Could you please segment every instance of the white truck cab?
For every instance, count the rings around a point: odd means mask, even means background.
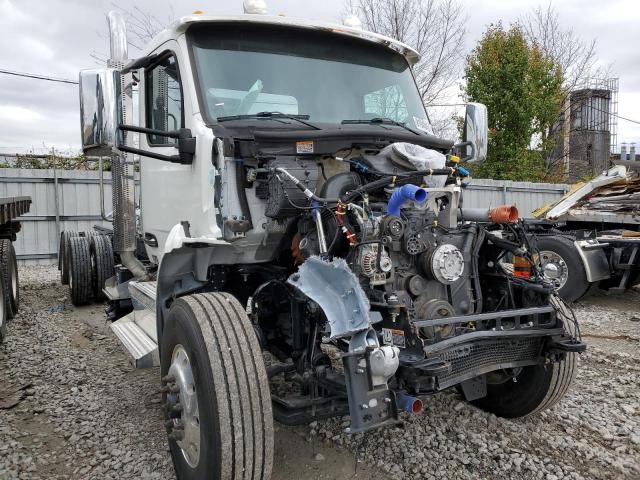
[[[192,164],[171,163],[144,155],[140,156],[140,178],[141,228],[147,240],[146,249],[150,260],[158,264],[167,248],[175,248],[176,242],[166,245],[171,228],[185,221],[189,222],[191,236],[207,242],[217,242],[224,238],[224,227],[216,217],[241,218],[242,214],[232,202],[215,203],[216,182],[226,197],[233,198],[235,194],[234,167],[215,146],[217,127],[224,127],[217,118],[273,112],[295,115],[309,115],[317,122],[335,122],[368,114],[375,116],[389,116],[398,121],[407,121],[415,128],[425,128],[428,122],[409,67],[420,58],[416,51],[398,41],[356,28],[267,15],[214,16],[198,14],[180,18],[159,34],[146,47],[141,58],[146,58],[144,71],[131,69],[138,83],[138,126],[171,132],[185,127],[197,140]],[[160,136],[139,134],[139,149],[163,155],[177,155],[176,140]],[[363,41],[372,43],[394,56],[395,71],[389,72],[373,54],[363,55],[360,65],[353,63]],[[255,198],[248,198],[248,208],[255,219],[252,237],[238,245],[263,241],[259,236],[267,219]],[[394,106],[379,105],[383,95],[393,99]],[[354,39],[351,51],[341,52],[341,44],[351,45],[348,39]],[[405,63],[395,56],[398,52],[405,58]],[[340,99],[339,108],[330,99]]]

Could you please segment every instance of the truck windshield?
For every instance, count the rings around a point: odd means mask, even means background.
[[[299,114],[308,115],[309,121],[340,124],[344,120],[356,119],[363,120],[384,118],[413,127],[423,128],[427,125],[425,111],[408,63],[404,57],[386,47],[360,39],[307,29],[264,25],[203,23],[191,26],[188,33],[205,116],[210,123],[218,118],[257,114],[263,112],[277,112],[288,115]]]

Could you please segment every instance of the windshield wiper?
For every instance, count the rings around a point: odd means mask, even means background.
[[[298,114],[287,114],[280,112],[275,112],[265,111],[254,114],[249,114],[225,116],[217,118],[218,122],[222,122],[234,120],[257,119],[273,119],[277,120],[282,119],[287,119],[294,120],[309,127],[319,130],[321,128],[305,121],[309,119],[310,115]]]
[[[360,124],[383,125],[393,125],[398,126],[416,135],[421,135],[420,133],[407,126],[405,123],[399,122],[389,118],[383,117],[377,117],[370,119],[352,119],[342,120],[340,124]]]

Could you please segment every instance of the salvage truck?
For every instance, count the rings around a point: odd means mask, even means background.
[[[458,143],[429,134],[426,113],[411,69],[420,55],[406,44],[359,28],[356,21],[340,26],[264,14],[256,2],[246,2],[243,16],[190,15],[177,20],[148,44],[138,58],[128,60],[125,21],[116,13],[109,14],[111,53],[108,68],[80,72],[82,138],[86,155],[110,157],[113,187],[113,230],[62,234],[61,252],[67,252],[61,266],[76,304],[104,294],[113,330],[138,368],[159,365],[166,430],[177,478],[269,479],[273,457],[273,420],[292,425],[334,416],[350,415],[350,434],[398,424],[401,412],[420,413],[422,396],[456,386],[467,401],[503,417],[523,417],[551,407],[564,396],[576,372],[576,354],[584,349],[574,315],[558,300],[535,258],[535,251],[513,206],[485,209],[464,206],[462,182],[469,175],[463,164],[485,159],[487,143],[487,111],[482,104],[467,105],[463,140]]]

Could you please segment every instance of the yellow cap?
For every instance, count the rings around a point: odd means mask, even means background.
[[[195,15],[200,15],[205,13],[201,10],[195,10],[191,13]]]
[[[450,156],[450,161],[457,164],[458,163],[460,162],[460,157],[453,155]]]

